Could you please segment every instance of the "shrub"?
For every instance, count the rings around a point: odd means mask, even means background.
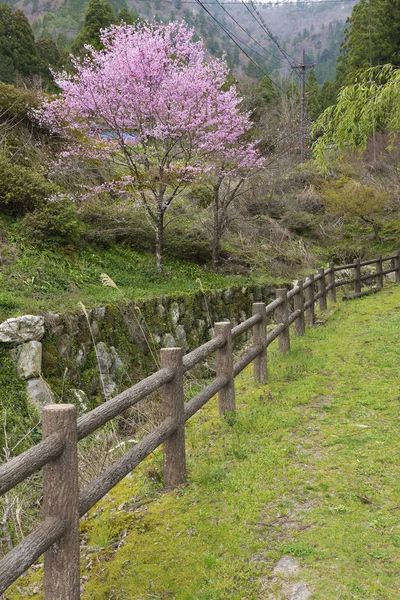
[[[288,211],[285,215],[281,220],[281,224],[285,227],[290,231],[297,234],[305,236],[315,236],[318,230],[318,226],[320,221],[316,216],[304,211]]]
[[[48,200],[46,204],[26,215],[23,222],[27,236],[34,241],[41,243],[48,243],[56,245],[63,245],[76,243],[79,239],[84,227],[83,223],[79,220],[75,205],[68,197],[56,196],[54,199]]]
[[[43,203],[45,199],[56,192],[58,188],[46,180],[43,176],[31,169],[13,163],[3,155],[0,155],[0,209],[13,215],[22,215],[36,208]]]
[[[190,261],[200,264],[210,263],[212,250],[210,241],[203,231],[194,227],[190,228],[184,224],[180,224],[166,228],[165,237],[165,252],[169,256],[183,260]]]

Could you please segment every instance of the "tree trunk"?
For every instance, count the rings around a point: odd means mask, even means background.
[[[164,264],[163,260],[164,240],[164,211],[160,209],[157,212],[157,218],[156,241],[156,267],[157,271],[160,275],[164,275]]]
[[[214,271],[218,271],[219,267],[220,259],[220,241],[221,237],[220,226],[220,213],[219,196],[219,192],[222,181],[219,177],[217,184],[214,187],[213,212],[213,225],[212,248],[212,267]]]

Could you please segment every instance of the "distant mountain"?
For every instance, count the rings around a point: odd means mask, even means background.
[[[347,0],[340,2],[286,2],[278,5],[262,3],[252,4],[225,4],[212,3],[204,4],[211,16],[193,0],[109,0],[116,14],[123,8],[135,9],[141,17],[165,22],[176,19],[185,19],[207,43],[208,51],[217,56],[225,54],[236,74],[262,78],[262,71],[254,65],[253,61],[275,78],[286,77],[290,72],[290,65],[301,59],[301,49],[305,49],[307,63],[316,63],[316,73],[319,84],[334,79],[336,60],[343,37],[346,19],[351,14],[355,1]],[[23,10],[32,24],[36,37],[52,38],[63,49],[68,49],[72,41],[80,30],[89,0],[8,0],[7,4]],[[251,61],[229,38],[228,32],[253,60]],[[280,45],[280,49],[267,33],[265,29],[270,30]]]

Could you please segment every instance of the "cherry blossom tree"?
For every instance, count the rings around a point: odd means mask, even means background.
[[[115,25],[102,32],[101,39],[104,49],[98,50],[88,47],[86,56],[81,59],[72,59],[75,71],[73,75],[63,72],[55,75],[55,80],[62,93],[57,99],[44,100],[39,116],[41,120],[63,134],[70,144],[65,154],[80,153],[114,161],[118,166],[119,177],[112,185],[130,185],[134,187],[156,231],[156,260],[158,272],[163,273],[163,243],[166,212],[173,201],[187,187],[210,170],[215,159],[235,160],[240,170],[261,160],[254,143],[239,143],[251,126],[249,116],[240,111],[241,99],[233,85],[227,90],[224,86],[229,71],[223,59],[207,58],[203,41],[193,41],[194,32],[183,23],[174,22],[165,25],[145,23],[133,25]]]

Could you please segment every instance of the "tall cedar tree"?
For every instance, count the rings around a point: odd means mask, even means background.
[[[9,83],[13,82],[18,74],[24,77],[35,75],[41,75],[47,77],[49,74],[40,56],[31,27],[23,11],[19,10],[14,11],[5,4],[0,4],[0,80]]]
[[[308,76],[306,84],[306,95],[307,93],[306,108],[307,116],[314,121],[318,117],[321,112],[319,87],[314,69],[313,71],[312,69]]]
[[[85,15],[83,28],[82,29],[71,46],[71,52],[75,55],[79,56],[85,54],[85,45],[89,45],[98,50],[103,47],[100,38],[100,30],[107,28],[115,22],[115,17],[111,5],[105,0],[90,0],[88,8]]]
[[[357,72],[362,69],[388,63],[396,65],[400,65],[400,0],[361,0],[353,9],[352,15],[348,20],[350,25],[345,35],[345,39],[342,49],[342,54],[339,58],[337,76],[339,84],[348,84],[353,83]]]

